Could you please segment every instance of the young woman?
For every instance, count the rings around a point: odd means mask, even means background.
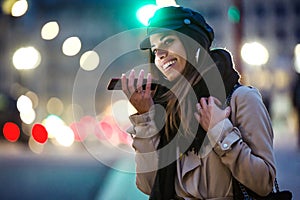
[[[140,71],[136,85],[133,83],[136,75],[133,69],[128,76],[122,75],[122,89],[138,112],[130,117],[133,126],[128,131],[133,137],[133,147],[136,152],[136,183],[138,188],[155,200],[182,199],[232,199],[237,198],[233,188],[237,181],[258,195],[265,196],[271,192],[276,174],[273,151],[273,133],[270,118],[257,89],[239,85],[239,73],[234,68],[231,55],[226,49],[211,49],[211,44],[214,38],[213,30],[199,13],[187,8],[177,7],[165,7],[158,10],[150,20],[146,39],[141,44],[141,49],[150,51],[151,72],[147,76],[146,89],[142,87],[144,75],[144,71]],[[152,78],[158,83],[155,90],[151,90]]]

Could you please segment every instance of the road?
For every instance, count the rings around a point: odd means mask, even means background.
[[[89,154],[82,153],[79,155],[70,154],[61,152],[61,155],[55,154],[44,156],[38,155],[22,148],[12,148],[13,144],[5,145],[1,142],[0,147],[0,200],[34,200],[38,199],[49,200],[111,200],[130,200],[134,199],[143,200],[148,198],[136,189],[134,181],[134,174],[125,174],[112,169],[95,159]],[[288,189],[292,191],[295,200],[300,200],[300,152],[297,147],[296,142],[296,136],[291,133],[286,135],[282,133],[275,136],[275,141],[274,145],[277,164],[277,179],[282,190]],[[122,160],[112,159],[110,165],[127,165],[126,161],[122,163]]]

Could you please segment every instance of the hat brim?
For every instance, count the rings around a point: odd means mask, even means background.
[[[143,50],[151,49],[150,36],[154,34],[166,32],[168,32],[178,29],[182,27],[182,25],[172,25],[174,26],[162,27],[164,28],[160,27],[149,27],[147,31],[148,33],[145,39],[143,39],[140,43],[140,49]]]
[[[145,39],[140,42],[140,49],[143,50],[151,49],[150,38],[150,36],[147,36]]]

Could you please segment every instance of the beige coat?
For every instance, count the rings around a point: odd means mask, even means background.
[[[234,93],[231,100],[231,122],[228,118],[220,122],[207,133],[209,144],[204,147],[202,153],[198,155],[191,153],[182,156],[177,161],[177,175],[175,179],[175,187],[177,195],[189,200],[192,199],[233,199],[232,184],[232,175],[243,184],[260,195],[267,195],[272,189],[276,173],[273,151],[273,132],[270,118],[262,102],[261,96],[257,89],[249,87],[243,86],[237,89]],[[158,162],[156,148],[159,142],[158,130],[153,121],[153,116],[155,108],[148,113],[141,115],[134,115],[130,117],[133,127],[127,131],[133,135],[133,146],[136,152],[136,168],[137,172],[136,181],[137,187],[146,194],[150,194],[155,177]]]

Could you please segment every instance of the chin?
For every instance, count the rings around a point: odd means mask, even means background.
[[[172,82],[173,81],[177,79],[179,77],[177,76],[167,76],[168,81]]]
[[[178,79],[180,77],[180,73],[179,73],[176,71],[174,71],[174,72],[167,75],[166,78],[171,82]]]

